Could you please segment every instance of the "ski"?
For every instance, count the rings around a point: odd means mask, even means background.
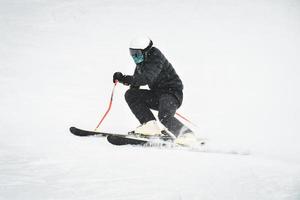
[[[78,136],[82,137],[91,136],[100,136],[117,135],[123,136],[125,135],[129,135],[127,134],[120,134],[112,133],[104,132],[90,131],[81,129],[74,127],[70,127],[70,129],[69,129],[72,134]]]
[[[143,145],[150,142],[152,140],[151,138],[141,137],[137,135],[133,134],[120,134],[114,133],[102,132],[90,131],[81,129],[74,127],[70,127],[70,132],[74,135],[82,137],[95,136],[106,136],[108,142],[114,145]]]
[[[134,137],[135,138],[128,136],[111,135],[110,135],[108,136],[107,137],[107,141],[111,144],[120,146],[121,145],[144,145],[149,142],[149,140],[144,138],[140,138]]]

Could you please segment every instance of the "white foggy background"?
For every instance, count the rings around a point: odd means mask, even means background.
[[[112,75],[116,70],[131,75],[135,66],[128,53],[128,44],[133,36],[146,33],[153,39],[154,43],[166,56],[173,65],[184,82],[184,102],[179,112],[198,125],[197,131],[210,139],[226,140],[272,151],[278,149],[287,153],[300,152],[299,111],[299,52],[300,44],[299,37],[300,3],[296,1],[192,1],[185,2],[177,1],[86,1],[2,1],[0,6],[1,18],[1,79],[0,120],[2,143],[11,142],[33,143],[39,139],[49,139],[66,137],[68,126],[74,125],[89,129],[93,129],[107,108],[112,85]],[[103,125],[103,130],[112,131],[129,131],[139,124],[127,107],[123,97],[126,87],[118,85],[116,92],[112,110]]]
[[[112,86],[112,74],[117,71],[132,75],[134,68],[134,64],[128,52],[128,44],[135,35],[147,34],[170,61],[183,81],[184,85],[184,103],[178,111],[199,126],[195,131],[212,141],[241,146],[250,150],[252,154],[283,160],[290,163],[300,163],[300,105],[299,82],[300,72],[299,66],[300,38],[300,2],[295,0],[278,0],[248,1],[244,0],[184,1],[161,1],[157,0],[145,1],[132,0],[128,1],[116,0],[108,1],[50,0],[0,0],[0,154],[9,156],[2,156],[2,163],[21,155],[36,155],[52,153],[62,156],[66,148],[75,144],[79,152],[88,147],[69,134],[68,129],[71,125],[86,129],[94,129],[107,108]],[[116,89],[112,109],[100,130],[126,132],[135,128],[139,124],[127,106],[123,96],[127,88],[119,84]]]

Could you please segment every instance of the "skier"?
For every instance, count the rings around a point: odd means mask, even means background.
[[[130,53],[136,65],[136,67],[133,75],[124,75],[120,72],[115,72],[113,76],[113,82],[117,81],[131,87],[125,93],[126,101],[134,115],[139,121],[141,125],[136,128],[134,132],[137,133],[148,136],[160,135],[162,130],[160,128],[153,114],[150,109],[158,110],[158,119],[167,129],[168,133],[171,133],[174,138],[176,143],[186,145],[196,142],[197,139],[192,131],[177,119],[174,116],[177,109],[181,106],[183,99],[183,85],[181,80],[172,66],[158,48],[154,47],[152,40],[145,36],[141,36],[133,39],[130,44]],[[149,90],[144,89],[140,89],[140,87],[145,85],[149,85]]]

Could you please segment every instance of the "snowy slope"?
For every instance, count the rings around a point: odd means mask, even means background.
[[[279,161],[248,156],[241,156],[180,151],[143,148],[119,147],[108,146],[104,141],[70,139],[69,144],[59,149],[37,152],[32,149],[19,151],[8,147],[6,153],[1,152],[1,195],[2,199],[129,199],[240,199],[299,199],[299,176],[299,168],[295,165]]]
[[[300,2],[291,0],[259,1],[234,0],[198,1],[139,1],[135,0],[123,1],[35,0],[0,0],[0,199],[173,199],[284,199],[293,200],[300,199],[300,130],[299,57],[300,45],[299,32]],[[106,108],[112,86],[112,73],[118,70],[128,74],[132,73],[134,66],[128,52],[128,43],[132,37],[146,32],[168,58],[184,81],[184,102],[179,111],[200,126],[195,130],[209,139],[214,147],[222,149],[249,150],[252,154],[247,156],[196,152],[172,149],[164,150],[156,148],[116,147],[107,144],[103,138],[76,138],[68,133],[69,126],[76,125],[82,128],[93,129]],[[126,105],[123,97],[126,87],[118,85],[112,110],[103,125],[102,130],[127,131],[138,125]]]

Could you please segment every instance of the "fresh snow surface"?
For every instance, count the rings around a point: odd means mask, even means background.
[[[240,0],[188,1],[170,0],[163,1],[155,0],[144,1],[132,0],[0,0],[0,200],[84,200],[133,200],[137,199],[156,200],[300,200],[300,96],[299,92],[300,62],[300,2],[296,0],[264,0],[256,1]],[[67,129],[71,126],[87,129],[94,129],[108,105],[112,85],[112,75],[116,70],[131,75],[135,66],[127,51],[131,38],[146,33],[168,58],[184,82],[184,103],[178,111],[199,126],[193,127],[197,134],[208,139],[207,153],[193,150],[151,148],[127,146],[119,147],[109,145],[103,137],[80,138],[71,135]],[[118,84],[112,109],[101,127],[103,131],[127,132],[139,124],[128,108],[123,97],[127,87]]]

